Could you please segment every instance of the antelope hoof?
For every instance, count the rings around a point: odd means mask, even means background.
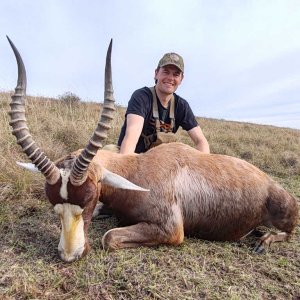
[[[260,242],[257,243],[253,250],[254,253],[258,254],[262,254],[266,252],[266,250],[263,244],[264,243],[260,241]]]

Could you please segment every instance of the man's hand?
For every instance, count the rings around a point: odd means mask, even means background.
[[[188,133],[190,137],[193,141],[197,150],[198,150],[205,153],[210,153],[210,150],[208,142],[199,126],[197,126],[188,131]]]

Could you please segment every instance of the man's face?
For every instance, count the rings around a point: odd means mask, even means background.
[[[164,94],[171,94],[175,92],[180,84],[181,84],[183,78],[183,74],[176,66],[172,65],[167,65],[163,67],[162,67],[155,71],[155,78],[157,81],[156,86],[159,91]]]

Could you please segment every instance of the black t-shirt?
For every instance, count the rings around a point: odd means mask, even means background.
[[[148,87],[144,87],[135,91],[132,95],[130,101],[129,99],[127,110],[125,116],[125,121],[122,127],[118,141],[118,145],[120,146],[124,138],[126,130],[126,116],[129,114],[135,114],[140,116],[144,118],[144,125],[142,131],[145,135],[150,135],[156,132],[155,123],[155,119],[153,118],[152,97],[152,92]],[[192,111],[187,101],[182,98],[174,93],[175,105],[175,112],[174,110],[175,122],[173,132],[176,133],[180,125],[184,130],[188,131],[197,126],[198,124]],[[158,99],[158,106],[159,116],[161,123],[170,124],[169,111],[170,107],[167,109],[162,106]],[[140,137],[137,144],[135,151],[137,153],[145,152],[146,151],[143,138]]]

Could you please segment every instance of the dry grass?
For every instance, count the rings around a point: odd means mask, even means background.
[[[170,247],[144,248],[106,252],[101,249],[101,238],[105,231],[115,226],[117,221],[113,218],[95,220],[90,227],[90,238],[92,249],[88,256],[81,260],[72,264],[64,264],[57,258],[56,250],[59,239],[60,224],[43,192],[44,179],[39,175],[30,173],[15,166],[15,160],[27,161],[10,132],[7,113],[9,109],[10,94],[0,92],[0,202],[0,291],[1,299],[300,299],[300,229],[298,225],[295,237],[289,243],[275,244],[265,255],[255,255],[251,251],[255,239],[249,237],[238,243],[222,243],[186,238],[184,244],[179,247]],[[256,165],[277,179],[293,194],[300,197],[300,131],[296,130],[251,124],[208,119],[200,119],[199,121],[210,143],[212,152],[226,154],[240,157]],[[56,159],[72,150],[85,146],[98,120],[100,108],[98,104],[90,103],[68,104],[53,99],[28,97],[26,110],[29,128],[36,141],[52,160]],[[124,117],[124,109],[119,107],[107,143],[115,143]],[[185,132],[180,132],[180,138],[183,142],[190,143]]]

